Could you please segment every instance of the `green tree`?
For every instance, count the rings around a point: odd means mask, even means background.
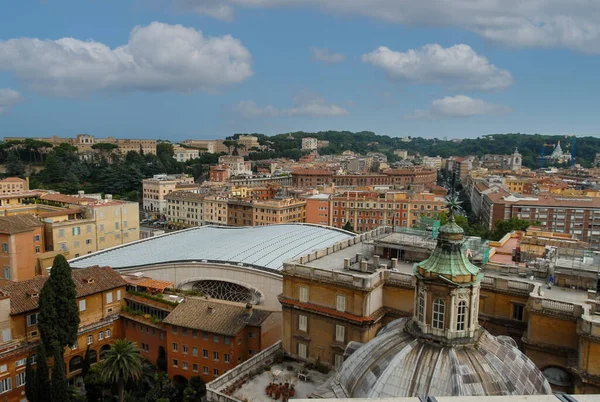
[[[103,364],[103,375],[105,380],[111,383],[116,383],[118,390],[119,402],[124,402],[124,396],[125,384],[129,381],[134,381],[139,379],[142,374],[142,359],[138,348],[136,344],[126,339],[120,339],[115,341],[111,349],[106,352]]]
[[[20,157],[16,152],[11,152],[8,156],[6,162],[6,171],[7,175],[12,176],[18,176],[24,173],[24,165]]]
[[[73,345],[77,339],[77,333],[80,320],[76,298],[76,290],[72,275],[71,267],[63,255],[59,254],[54,259],[49,278],[45,283],[40,292],[39,303],[40,309],[38,327],[40,331],[40,335],[45,347],[49,350],[53,350],[55,346],[61,348]]]
[[[39,402],[48,400],[48,396],[51,395],[51,386],[48,365],[47,358],[46,349],[43,343],[40,343],[37,349],[36,370],[36,395],[34,400]]]
[[[179,392],[177,388],[166,372],[158,372],[154,374],[153,380],[154,379],[152,387],[148,391],[144,399],[149,402],[157,402],[165,399],[168,400],[177,400],[179,396]]]
[[[354,229],[350,221],[348,221],[343,225],[342,229],[343,229],[350,232],[354,232]]]
[[[516,218],[512,218],[508,220],[500,220],[496,222],[494,231],[491,236],[492,240],[499,240],[503,238],[506,234],[516,230],[526,230],[531,224],[529,221],[521,219]]]
[[[103,373],[103,364],[101,361],[90,368],[87,374],[84,378],[84,381],[86,393],[86,397],[88,402],[99,402],[103,401],[107,393],[110,388],[111,384],[107,382],[104,378]]]
[[[53,356],[54,360],[51,379],[52,389],[52,401],[68,402],[70,399],[70,392],[65,372],[65,366],[63,356],[64,349],[55,344]]]
[[[85,378],[91,366],[91,362],[90,349],[89,344],[86,349],[83,361],[81,376]]]
[[[36,371],[33,367],[31,363],[31,356],[27,356],[27,362],[25,372],[26,383],[25,386],[25,391],[28,402],[42,402],[37,399],[37,382]]]
[[[203,397],[206,393],[206,385],[204,381],[199,376],[191,377],[183,392],[183,402],[201,402]]]

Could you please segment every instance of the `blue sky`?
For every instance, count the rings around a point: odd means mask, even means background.
[[[598,134],[597,106],[600,86],[600,6],[584,0],[540,0],[535,2],[482,0],[207,0],[65,1],[59,0],[6,2],[0,15],[0,136],[70,136],[85,132],[101,137],[107,136],[180,140],[188,138],[221,138],[236,132],[260,132],[268,134],[302,130],[369,130],[392,136],[471,137],[491,133],[514,132],[591,135]]]

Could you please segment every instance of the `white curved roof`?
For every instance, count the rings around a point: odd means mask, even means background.
[[[351,232],[317,225],[303,224],[283,224],[257,227],[232,227],[206,226],[179,231],[130,243],[70,260],[70,265],[74,268],[82,268],[96,265],[109,266],[116,269],[179,261],[198,261],[203,260],[225,262],[242,263],[278,271],[282,269],[283,262],[327,247],[354,236]]]

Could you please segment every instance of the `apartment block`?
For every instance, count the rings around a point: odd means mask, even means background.
[[[209,182],[225,182],[229,180],[230,174],[230,170],[228,165],[222,164],[210,166],[209,177]]]
[[[307,223],[323,224],[327,218],[330,226],[341,228],[349,221],[356,232],[366,232],[382,226],[388,226],[411,227],[419,223],[422,216],[430,218],[434,218],[442,211],[446,201],[442,196],[427,192],[389,191],[382,193],[371,191],[346,191],[346,192],[328,197],[322,196],[307,198],[307,219]]]
[[[92,267],[73,270],[73,279],[75,283],[80,320],[79,330],[76,343],[65,349],[64,359],[67,377],[75,383],[80,383],[85,353],[89,347],[90,359],[92,364],[102,360],[105,352],[110,349],[112,341],[120,337],[120,327],[118,323],[126,283],[118,273],[107,267]],[[25,369],[28,357],[35,367],[36,358],[35,351],[41,339],[37,325],[39,293],[48,277],[38,276],[32,279],[20,281],[5,281],[0,284],[0,329],[1,333],[0,346],[0,396],[4,401],[11,402],[24,401]]]
[[[434,185],[437,180],[437,170],[432,168],[418,167],[413,168],[399,169],[389,169],[380,174],[351,174],[335,175],[330,171],[322,169],[299,169],[292,171],[292,180],[294,187],[303,188],[313,188],[317,186],[332,183],[339,187],[350,186],[364,186],[387,185],[396,186],[404,188],[417,185]]]
[[[166,214],[167,206],[166,195],[176,190],[183,185],[190,185],[194,183],[194,178],[183,174],[168,175],[164,174],[153,175],[154,178],[144,179],[142,183],[143,187],[143,209],[146,211],[156,213],[162,215]]]
[[[200,154],[199,150],[195,149],[184,148],[180,147],[176,147],[174,150],[174,154],[173,156],[176,160],[178,162],[186,162],[190,160],[198,158]]]
[[[16,215],[10,216],[0,217],[0,243],[2,248],[0,254],[0,262],[2,269],[0,277],[6,280],[18,281],[31,279],[36,275],[42,273],[39,258],[45,251],[43,224],[37,219],[30,215]]]
[[[212,300],[207,300],[188,297],[185,302],[178,305],[162,322],[165,326],[169,376],[173,378],[181,376],[187,379],[193,376],[200,376],[206,383],[236,366],[279,340],[281,336],[281,313],[263,310],[251,305]]]
[[[229,173],[231,177],[240,176],[252,176],[251,161],[244,161],[244,158],[241,156],[220,156],[219,159],[219,164],[227,166],[229,169]]]
[[[318,147],[318,141],[316,138],[308,137],[304,137],[306,138],[302,138],[302,150],[316,150]]]
[[[252,201],[253,213],[253,226],[261,226],[275,224],[281,224],[306,221],[306,201],[293,198],[286,198],[282,199],[276,199],[265,201]]]
[[[187,191],[175,191],[166,195],[167,206],[166,217],[167,224],[173,226],[181,228],[199,226],[203,226],[203,209],[205,194]]]
[[[182,144],[192,147],[197,148],[208,153],[228,153],[229,149],[223,144],[223,140],[185,140]]]
[[[205,225],[228,225],[228,197],[221,196],[215,195],[211,195],[204,198],[204,202],[203,209],[203,220]]]

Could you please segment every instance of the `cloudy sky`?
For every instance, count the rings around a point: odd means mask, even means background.
[[[85,132],[101,137],[108,136],[181,140],[188,138],[218,138],[237,132],[260,132],[268,134],[301,130],[370,130],[391,136],[472,137],[489,133],[515,132],[593,135],[600,133],[598,108],[600,92],[600,1],[578,0],[140,0],[125,1],[76,0],[8,1],[0,15],[0,136],[70,136]]]

